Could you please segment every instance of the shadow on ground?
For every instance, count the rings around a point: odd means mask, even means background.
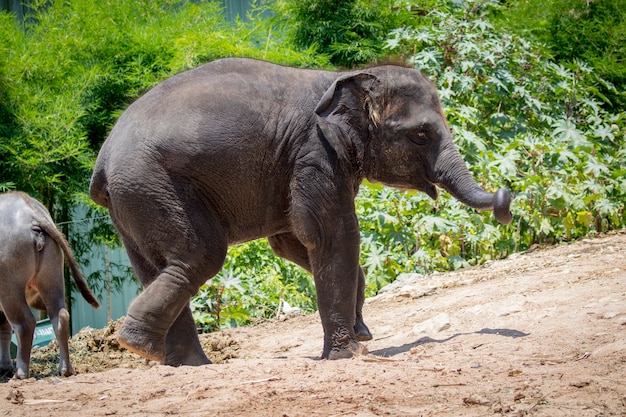
[[[460,336],[472,334],[487,334],[505,336],[503,337],[518,338],[528,336],[529,334],[517,330],[507,329],[498,329],[484,328],[478,331],[467,333],[457,333],[447,338],[438,340],[430,337],[423,337],[414,342],[401,345],[402,346],[395,346],[368,352],[376,356],[389,357],[410,351],[412,348],[429,343],[444,343]]]

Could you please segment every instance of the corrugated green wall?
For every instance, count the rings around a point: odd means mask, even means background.
[[[71,312],[72,334],[75,334],[85,327],[98,328],[106,327],[109,319],[116,320],[125,315],[131,302],[140,291],[141,285],[134,279],[125,281],[120,291],[115,291],[107,292],[105,282],[101,286],[104,290],[98,292],[97,297],[101,307],[97,310],[87,303],[77,291],[72,291],[72,303]],[[101,271],[105,269],[105,265],[103,261],[105,249],[103,245],[98,248],[94,248],[92,252],[96,261],[92,260],[91,265],[87,266],[81,265],[81,270],[85,276],[89,276],[98,269]],[[131,265],[124,249],[109,249],[109,262],[126,265]]]

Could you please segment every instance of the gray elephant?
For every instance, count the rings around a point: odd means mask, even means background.
[[[69,315],[65,304],[63,260],[65,259],[81,295],[96,309],[99,305],[83,278],[76,261],[66,240],[56,227],[47,210],[40,202],[22,192],[0,194],[0,285],[2,289],[0,293],[0,373],[9,375],[13,372],[10,351],[11,333],[12,327],[17,337],[16,378],[21,379],[29,377],[29,367],[31,350],[36,320],[29,306],[38,309],[47,311],[59,346],[60,353],[59,374],[66,377],[75,373],[69,358],[68,341],[70,332],[69,325]]]
[[[400,188],[422,190],[435,200],[441,186],[462,202],[477,209],[492,210],[502,224],[511,221],[509,192],[501,188],[494,195],[482,189],[473,179],[453,142],[434,86],[416,70],[397,66],[380,66],[353,72],[336,72],[288,68],[252,59],[221,59],[174,76],[147,92],[123,113],[100,150],[91,181],[90,196],[97,203],[108,208],[144,290],[132,303],[118,337],[120,344],[141,356],[171,365],[196,365],[209,363],[200,346],[188,302],[202,284],[220,271],[229,245],[267,236],[274,252],[313,273],[324,336],[323,359],[348,358],[361,349],[358,341],[372,338],[361,314],[364,297],[364,275],[359,263],[359,228],[355,212],[355,197],[363,179]]]

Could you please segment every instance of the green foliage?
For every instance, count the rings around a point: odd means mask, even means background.
[[[605,83],[587,64],[578,61],[567,65],[558,65],[542,57],[537,45],[520,36],[497,31],[487,19],[490,12],[499,8],[495,2],[466,1],[466,6],[445,14],[435,9],[428,17],[431,25],[399,28],[391,34],[387,46],[394,52],[409,56],[412,62],[436,83],[458,146],[479,183],[486,187],[504,186],[514,191],[516,198],[513,204],[514,222],[507,226],[496,225],[488,213],[479,213],[463,207],[445,193],[435,202],[419,196],[368,186],[363,187],[360,198],[361,226],[366,237],[362,255],[364,265],[373,265],[368,271],[369,288],[374,291],[400,271],[424,271],[443,270],[484,262],[541,243],[565,241],[594,233],[624,226],[624,203],[626,188],[623,178],[625,162],[624,141],[626,118],[624,113],[612,114],[603,109],[600,89]],[[386,254],[381,262],[380,253]]]
[[[272,10],[278,18],[274,20],[282,23],[281,28],[297,48],[306,50],[313,48],[319,53],[328,55],[334,65],[342,67],[353,67],[357,65],[375,61],[384,56],[383,42],[388,32],[405,16],[409,16],[407,8],[395,8],[396,0],[376,0],[372,1],[356,0],[335,1],[331,0],[281,0],[272,5]]]
[[[503,11],[497,22],[505,27],[514,29],[521,33],[528,32],[544,43],[556,62],[563,65],[579,60],[583,60],[593,67],[599,76],[613,84],[614,88],[602,85],[601,90],[606,97],[610,99],[612,111],[618,111],[626,105],[626,5],[623,0],[552,0],[548,2],[541,0],[524,0],[510,3]]]
[[[206,332],[225,327],[234,327],[264,318],[274,318],[283,313],[284,305],[296,306],[306,313],[316,311],[316,297],[311,276],[293,264],[274,255],[265,239],[241,244],[231,248],[224,266],[218,275],[201,287],[200,292],[191,300],[195,319]]]

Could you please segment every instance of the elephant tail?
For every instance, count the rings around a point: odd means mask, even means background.
[[[95,308],[99,308],[100,305],[85,280],[81,272],[77,262],[67,241],[62,233],[51,223],[51,222],[47,221],[40,222],[40,226],[55,242],[63,251],[66,263],[73,277],[75,283],[79,291],[85,300]]]
[[[91,181],[89,189],[90,196],[93,201],[105,208],[109,208],[109,204],[108,183],[103,165],[101,162],[100,158],[96,161],[96,166],[92,175]]]
[[[77,262],[69,245],[65,237],[57,228],[53,222],[46,208],[38,201],[24,194],[23,197],[27,204],[33,211],[36,217],[38,226],[49,236],[50,236],[57,245],[62,251],[64,255],[65,261],[73,277],[77,287],[84,299],[95,308],[100,308],[99,303],[95,297],[84,279]]]

